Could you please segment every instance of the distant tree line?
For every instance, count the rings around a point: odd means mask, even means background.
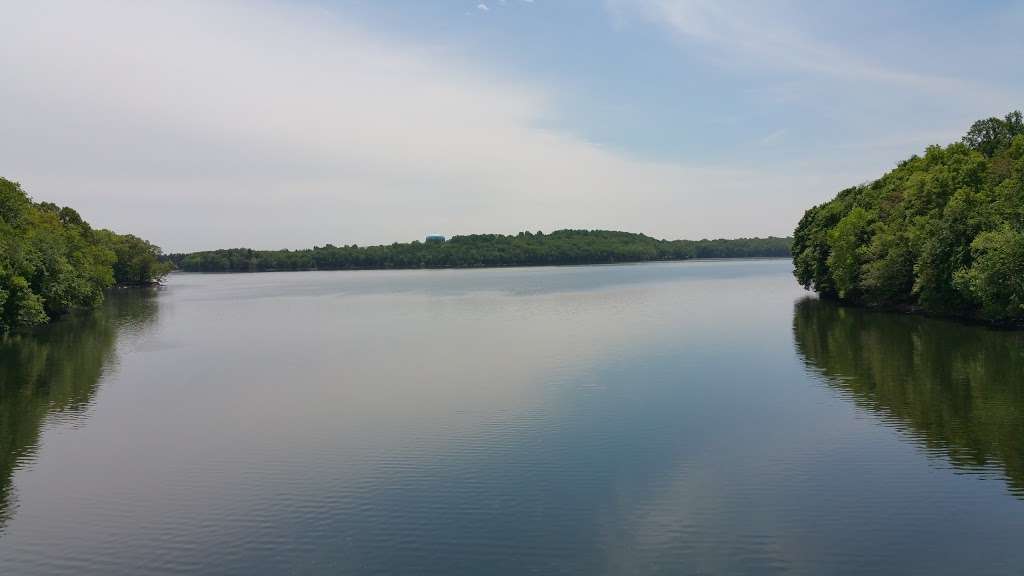
[[[659,240],[642,234],[597,230],[560,230],[548,234],[524,232],[514,235],[483,234],[456,236],[445,242],[414,242],[369,247],[328,245],[311,249],[263,251],[241,248],[171,255],[166,257],[182,270],[202,272],[240,272],[308,270],[398,269],[421,268],[522,266],[614,263],[703,258],[789,257],[791,239],[774,237],[725,240],[676,241]]]
[[[167,262],[161,261],[159,248],[140,238],[92,228],[75,210],[46,202],[34,203],[16,182],[0,178],[0,335],[16,330],[33,327],[77,308],[91,308],[102,302],[105,290],[115,285],[141,285],[156,282],[173,267]]]
[[[795,274],[800,283],[824,296],[860,304],[917,309],[936,314],[966,316],[1002,323],[1024,323],[1024,118],[1019,110],[1004,117],[976,121],[962,141],[945,147],[930,146],[923,155],[910,157],[875,182],[842,190],[833,200],[806,211],[794,234]]]

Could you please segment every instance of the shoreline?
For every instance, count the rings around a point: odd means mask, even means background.
[[[648,264],[660,264],[694,262],[754,261],[763,260],[792,260],[792,256],[740,256],[736,257],[694,258],[617,261],[615,262],[574,263],[554,264],[549,263],[537,264],[525,264],[466,266],[432,266],[410,267],[375,267],[329,268],[274,269],[252,270],[205,271],[174,269],[168,274],[197,274],[220,275],[270,273],[309,272],[353,272],[376,271],[435,271],[458,270],[482,270],[528,268],[555,268],[617,266]]]
[[[927,318],[936,320],[949,321],[964,325],[984,327],[999,331],[1018,332],[1024,330],[1024,321],[1006,321],[988,320],[982,317],[960,313],[937,313],[929,312],[919,306],[911,305],[883,305],[860,303],[813,293],[819,300],[830,302],[841,308],[849,308],[887,314]]]

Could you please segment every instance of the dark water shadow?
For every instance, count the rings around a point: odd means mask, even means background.
[[[119,335],[143,329],[155,320],[157,313],[156,289],[133,289],[113,292],[99,309],[72,315],[35,332],[0,339],[0,534],[17,507],[11,482],[14,472],[34,460],[44,424],[58,420],[72,425],[84,423],[103,374],[116,363],[116,348]]]
[[[795,304],[793,330],[796,347],[808,369],[821,375],[826,383],[864,409],[881,417],[884,422],[903,431],[930,453],[943,457],[960,473],[994,473],[1004,479],[1011,493],[1024,500],[1024,334],[965,325],[947,321],[843,307],[810,297]]]

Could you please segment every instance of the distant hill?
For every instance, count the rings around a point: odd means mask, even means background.
[[[1002,323],[1024,323],[1024,118],[1019,110],[1002,118],[978,120],[960,142],[944,147],[930,146],[923,156],[913,156],[874,182],[841,191],[832,201],[807,210],[794,233],[795,274],[800,283],[824,296],[859,304],[916,309],[935,314],[964,316]]]
[[[548,234],[525,232],[514,235],[483,234],[455,236],[445,242],[413,242],[369,247],[329,245],[302,250],[261,251],[242,248],[170,255],[166,257],[183,271],[232,272],[310,270],[445,268],[596,264],[705,258],[790,257],[791,239],[775,237],[725,240],[660,240],[642,234],[597,230],[560,230]]]

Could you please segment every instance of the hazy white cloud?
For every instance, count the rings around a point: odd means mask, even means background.
[[[912,89],[993,102],[1007,102],[1011,97],[988,86],[977,85],[960,77],[939,75],[901,69],[863,56],[823,40],[798,17],[800,12],[796,5],[774,3],[753,3],[730,0],[608,0],[609,7],[616,13],[633,12],[667,26],[685,39],[701,43],[737,64],[775,69],[788,69],[828,78],[888,85],[902,89]]]
[[[792,67],[829,75],[849,76],[861,79],[944,85],[955,81],[942,78],[903,72],[864,60],[808,37],[785,20],[780,20],[777,15],[782,11],[778,5],[741,3],[725,0],[612,0],[616,5],[629,4],[639,8],[649,17],[663,22],[684,36],[716,46],[762,64],[775,67]]]
[[[19,23],[0,37],[0,133],[0,174],[19,180],[37,197],[75,206],[93,223],[143,235],[172,250],[244,245],[270,247],[414,239],[431,230],[449,234],[581,227],[636,230],[668,238],[787,233],[808,202],[848,183],[853,176],[832,170],[769,171],[644,161],[622,155],[567,134],[536,128],[550,109],[544,88],[498,76],[451,53],[384,40],[313,10],[270,3],[102,0],[86,3],[68,0],[4,4],[0,19]]]
[[[478,5],[477,3],[477,9],[481,11],[489,11],[489,7],[487,5],[483,3],[479,3]]]
[[[1020,13],[1000,7],[975,10],[961,29],[922,22],[910,11],[881,1],[871,5],[801,1],[754,3],[731,0],[605,0],[610,17],[620,27],[657,25],[677,40],[677,49],[688,61],[713,70],[741,91],[748,108],[736,110],[742,121],[770,133],[758,138],[748,131],[745,143],[755,143],[754,162],[760,157],[777,157],[795,171],[799,162],[814,171],[825,170],[831,165],[860,173],[854,183],[876,177],[899,161],[931,145],[956,141],[974,120],[1020,107],[1019,79],[1003,72],[1014,65],[1019,42],[1006,40],[1006,30],[1019,28]],[[771,132],[771,124],[787,126],[785,131]],[[958,35],[972,38],[970,43],[957,42]],[[991,35],[977,34],[978,30],[993,30]],[[683,64],[678,73],[688,72]]]

